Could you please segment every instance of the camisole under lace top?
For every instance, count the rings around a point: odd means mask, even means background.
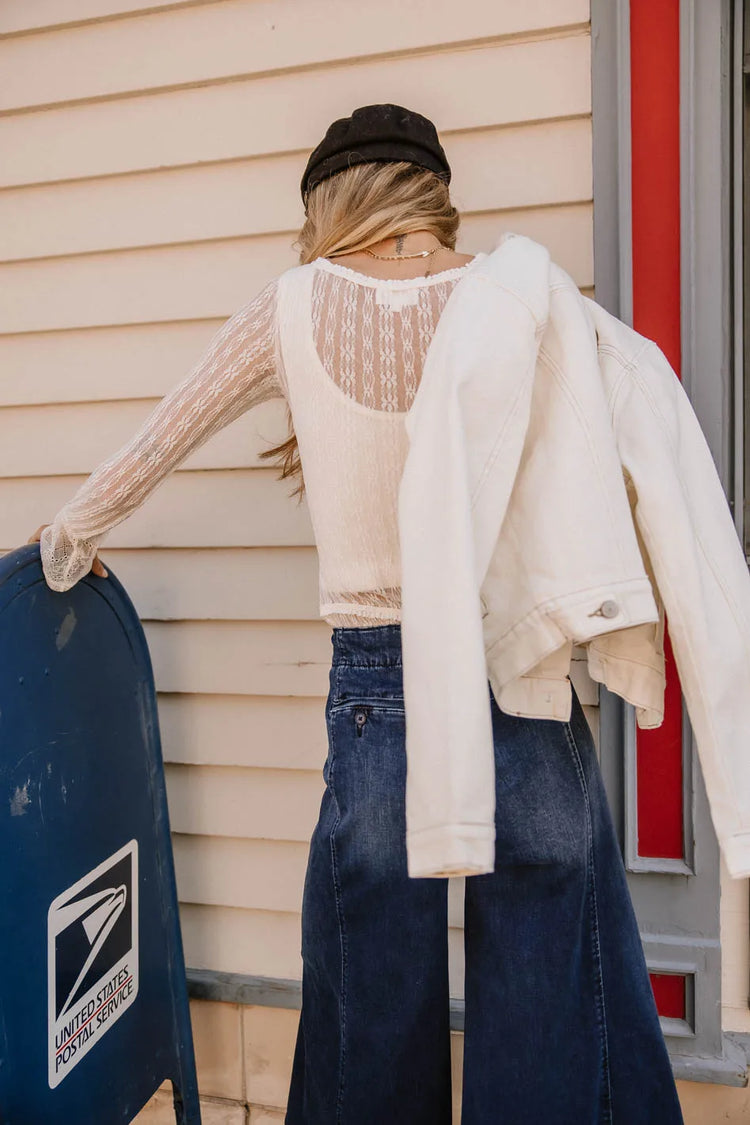
[[[287,400],[296,434],[319,563],[319,613],[330,625],[367,626],[400,621],[398,486],[409,444],[404,422],[417,393],[427,352],[439,317],[456,283],[484,253],[466,263],[425,277],[380,280],[323,257],[280,273],[223,324],[186,378],[163,397],[130,440],[96,468],[41,533],[40,552],[46,583],[56,591],[66,591],[90,570],[95,553],[111,529],[132,514],[189,454],[251,407],[278,396]]]

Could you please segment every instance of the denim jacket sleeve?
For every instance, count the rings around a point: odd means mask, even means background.
[[[651,340],[635,361],[625,365],[614,403],[614,420],[623,469],[630,476],[637,496],[634,514],[647,549],[664,604],[673,651],[689,717],[695,735],[714,828],[730,875],[735,878],[750,876],[750,574],[712,454],[684,387],[660,348]]]
[[[406,846],[410,877],[480,874],[494,870],[495,824],[494,746],[479,589],[515,478],[528,420],[539,325],[527,307],[483,276],[463,280],[444,312],[432,342],[417,401],[407,420],[410,447],[399,490],[402,585],[402,630],[404,691],[407,720]]]

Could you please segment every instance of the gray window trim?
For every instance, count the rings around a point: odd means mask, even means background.
[[[682,379],[701,423],[728,496],[733,499],[737,475],[735,337],[732,308],[738,272],[733,250],[733,179],[736,174],[732,159],[733,107],[736,99],[737,7],[743,0],[680,0],[681,207]],[[651,860],[637,855],[635,815],[635,709],[600,686],[600,742],[602,771],[622,849],[649,970],[682,972],[688,975],[686,1020],[661,1020],[675,1076],[730,1085],[747,1085],[747,1037],[721,1029],[721,951],[719,937],[720,857],[707,802],[697,750],[683,700],[683,748],[686,861]],[[595,296],[597,301],[627,323],[632,324],[629,0],[591,0]]]
[[[684,697],[682,703],[682,771],[683,785],[682,794],[683,816],[682,830],[685,854],[683,858],[657,858],[640,856],[637,849],[638,831],[636,810],[637,806],[636,733],[635,710],[632,706],[624,708],[623,720],[624,724],[624,859],[627,870],[633,872],[644,871],[696,875],[695,856],[694,804],[693,799],[696,750]]]

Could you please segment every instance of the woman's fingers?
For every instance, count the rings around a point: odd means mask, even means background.
[[[94,558],[92,565],[92,572],[97,576],[105,578],[108,576],[108,572],[97,554]]]
[[[40,540],[41,533],[48,524],[43,524],[32,534],[27,541],[27,543],[32,543]]]

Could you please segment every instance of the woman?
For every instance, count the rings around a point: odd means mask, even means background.
[[[398,105],[364,106],[332,124],[308,161],[300,188],[306,207],[299,264],[276,278],[225,323],[189,377],[162,400],[131,441],[95,471],[49,525],[37,530],[47,582],[65,591],[88,571],[107,577],[96,550],[106,532],[134,511],[190,452],[253,405],[279,395],[287,401],[290,438],[261,455],[279,457],[282,477],[298,478],[297,494],[307,493],[319,559],[320,615],[332,626],[332,657],[325,715],[328,737],[324,795],[310,845],[302,908],[303,1001],[289,1090],[286,1125],[447,1125],[451,1120],[447,877],[409,878],[404,843],[405,729],[399,617],[398,482],[408,447],[403,421],[412,404],[436,323],[454,287],[480,257],[455,252],[459,216],[449,198],[450,167],[431,121]],[[495,872],[466,878],[463,1125],[600,1125],[675,1125],[682,1117],[590,729],[575,691],[570,722],[508,716],[491,700],[497,784]]]

